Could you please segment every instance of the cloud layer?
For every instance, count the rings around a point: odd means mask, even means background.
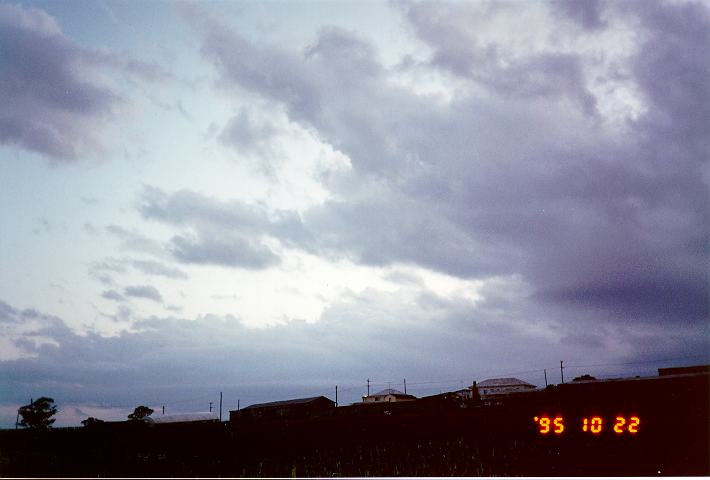
[[[353,169],[332,186],[340,197],[308,211],[282,237],[298,231],[296,245],[348,255],[365,264],[380,265],[408,262],[462,277],[479,278],[499,274],[522,274],[541,303],[599,311],[602,318],[654,324],[705,322],[708,317],[707,242],[708,232],[707,134],[710,74],[700,46],[707,43],[710,23],[707,9],[699,4],[657,4],[645,9],[602,3],[538,4],[525,7],[546,22],[537,25],[530,46],[521,42],[513,28],[520,19],[505,4],[403,3],[400,8],[415,36],[429,48],[429,55],[417,64],[455,78],[464,87],[447,103],[437,102],[394,81],[401,72],[378,63],[375,46],[354,33],[338,28],[323,28],[311,45],[301,51],[253,43],[227,27],[200,16],[193,23],[202,37],[202,52],[219,70],[223,83],[246,89],[285,109],[291,120],[308,126],[350,158]],[[626,88],[640,98],[642,115],[630,109],[621,122],[598,109],[603,89]],[[619,27],[639,26],[637,45],[599,62],[612,36],[605,17],[615,17]],[[219,215],[221,207],[182,191],[173,198],[193,202],[193,208],[170,207],[172,219],[188,211],[225,226],[234,220]],[[564,50],[562,39],[577,44],[587,40],[594,48],[578,52]],[[487,21],[501,26],[502,35],[477,29]],[[237,229],[260,222],[244,218]],[[550,41],[553,32],[562,38]]]

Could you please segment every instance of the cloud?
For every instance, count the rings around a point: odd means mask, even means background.
[[[107,290],[103,292],[102,293],[102,298],[119,302],[125,301],[125,297],[116,291],[114,290]]]
[[[91,275],[98,279],[105,278],[107,272],[115,274],[127,274],[130,268],[147,275],[154,276],[159,276],[174,279],[185,279],[189,278],[185,272],[179,269],[158,261],[130,258],[117,258],[109,257],[99,261],[93,262],[89,270]],[[151,245],[159,245],[158,243],[151,240]],[[162,254],[165,250],[160,246]]]
[[[128,297],[137,298],[142,298],[152,300],[159,303],[163,303],[163,298],[159,292],[156,288],[152,286],[143,285],[141,286],[129,286],[125,287],[124,291],[124,295]]]
[[[240,201],[222,201],[194,192],[183,190],[170,194],[149,186],[142,193],[138,210],[144,218],[185,229],[185,233],[173,236],[168,248],[176,260],[185,263],[210,264],[253,269],[262,269],[278,264],[280,259],[268,244],[267,239],[278,239],[284,246],[300,248],[307,251],[313,251],[313,240],[304,226],[298,213],[293,211],[271,210],[260,204],[250,204]]]
[[[122,98],[100,75],[107,68],[144,79],[155,79],[165,77],[159,67],[109,53],[101,53],[82,47],[63,34],[55,19],[42,10],[6,4],[0,7],[0,42],[3,46],[3,67],[0,73],[0,103],[4,104],[0,117],[0,143],[13,145],[42,154],[54,161],[75,160],[85,153],[99,151],[101,147],[98,127],[110,117]]]
[[[112,224],[105,227],[106,232],[121,240],[124,249],[139,252],[151,254],[159,257],[164,251],[160,243],[146,236],[134,229],[130,230],[115,224]]]
[[[554,368],[562,357],[571,365],[598,364],[600,352],[606,352],[606,364],[650,359],[644,343],[650,331],[620,326],[581,329],[539,318],[540,310],[526,301],[517,279],[502,278],[488,285],[480,302],[441,296],[418,286],[389,292],[371,289],[343,296],[323,313],[321,320],[315,323],[295,322],[268,328],[247,329],[236,317],[207,315],[189,319],[170,317],[137,319],[131,330],[112,337],[76,334],[56,318],[34,313],[38,326],[35,333],[47,336],[51,342],[23,346],[33,356],[0,362],[0,404],[25,401],[27,396],[52,395],[59,404],[99,404],[109,407],[129,408],[139,404],[166,405],[170,411],[190,411],[208,403],[204,396],[224,390],[227,407],[235,408],[237,397],[245,404],[319,394],[331,394],[335,384],[341,385],[341,402],[357,401],[364,392],[366,377],[376,385],[397,382],[406,377],[413,394],[425,395],[458,388],[464,382],[510,373],[539,385],[544,383],[542,368]],[[707,354],[707,345],[698,335],[708,331],[682,327],[654,337],[656,358]],[[578,371],[603,376],[630,369],[627,365]],[[517,305],[517,312],[500,310],[504,302]],[[659,365],[651,361],[643,370],[652,374]]]
[[[703,125],[710,121],[710,92],[705,86],[710,78],[710,67],[703,57],[703,47],[710,39],[710,11],[706,4],[689,2],[676,5],[663,3],[654,4],[652,9],[638,8],[637,14],[645,30],[645,39],[637,56],[633,60],[632,67],[633,75],[650,106],[648,114],[639,120],[639,129],[655,146],[664,148],[649,153],[657,163],[657,168],[668,168],[677,162],[695,174],[699,164],[708,162],[702,153],[708,146],[708,135]],[[674,153],[676,145],[681,142],[686,147]],[[666,88],[672,80],[673,89]]]
[[[506,5],[493,6],[485,4],[479,8],[470,4],[422,2],[400,4],[404,14],[417,36],[434,51],[428,64],[447,71],[483,86],[498,94],[520,99],[533,99],[539,97],[547,100],[566,99],[571,101],[586,114],[596,115],[596,100],[587,87],[583,67],[583,59],[580,55],[551,49],[540,51],[521,51],[515,48],[506,36],[508,28],[516,28],[505,24],[503,38],[488,37],[480,33],[485,22],[499,21],[509,12]],[[584,13],[582,17],[585,21],[593,22],[594,15],[592,6],[575,9],[571,2],[562,2],[569,5],[562,7],[571,14]]]
[[[600,0],[552,0],[551,7],[586,30],[594,30],[606,27],[607,23],[604,19],[604,3]]]
[[[247,240],[237,237],[217,240],[208,238],[197,239],[175,236],[172,240],[172,253],[177,260],[184,263],[220,265],[230,267],[238,267],[250,269],[264,269],[279,263],[279,257],[266,247],[258,245],[253,245]]]
[[[218,137],[222,142],[235,148],[240,154],[253,155],[259,156],[267,160],[271,160],[275,153],[274,141],[280,130],[280,129],[269,122],[257,119],[249,111],[242,109],[238,114],[231,118]]]
[[[188,278],[188,275],[180,269],[167,266],[160,262],[148,260],[131,260],[130,265],[136,269],[148,275],[162,276],[164,277],[176,279],[184,279]]]
[[[400,82],[401,69],[390,70],[378,62],[376,49],[356,33],[336,28],[323,28],[308,47],[279,47],[252,42],[218,22],[201,15],[191,21],[201,37],[203,55],[215,65],[223,84],[245,89],[281,106],[291,120],[315,131],[319,138],[349,157],[353,168],[325,185],[335,193],[329,201],[302,212],[297,228],[276,232],[266,213],[182,191],[142,209],[143,216],[192,227],[208,223],[243,232],[246,228],[328,256],[345,256],[367,265],[409,263],[468,278],[519,274],[531,288],[531,299],[550,315],[574,312],[569,322],[629,322],[655,328],[664,325],[705,325],[708,317],[708,228],[707,139],[709,74],[702,46],[708,43],[708,9],[700,3],[679,4],[659,3],[648,9],[596,4],[566,11],[578,20],[561,27],[556,4],[529,4],[520,15],[504,5],[418,2],[396,6],[425,47],[421,67],[456,79],[458,88],[449,88],[450,102],[437,102]],[[600,106],[606,99],[599,92],[622,88],[639,96],[641,107],[611,117]],[[603,22],[610,19],[632,28],[640,28],[632,47],[621,51],[607,48],[616,38]],[[541,19],[523,42],[515,26],[530,24],[529,14]],[[563,39],[592,47],[572,52],[563,49]],[[156,203],[170,208],[154,209]]]

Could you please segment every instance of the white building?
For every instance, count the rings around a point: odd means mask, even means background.
[[[516,378],[497,378],[493,379],[487,379],[476,384],[480,398],[485,401],[495,399],[497,396],[511,393],[528,391],[536,389],[536,386]]]
[[[406,394],[400,391],[389,388],[391,389],[386,389],[371,395],[366,395],[362,397],[362,403],[368,403],[392,402],[411,401],[416,400],[415,396]]]

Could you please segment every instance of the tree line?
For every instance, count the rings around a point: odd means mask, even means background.
[[[35,400],[31,400],[29,404],[22,406],[18,409],[18,417],[17,426],[36,430],[46,430],[50,428],[56,420],[54,417],[58,410],[53,398],[43,396]],[[151,415],[155,411],[147,406],[140,405],[134,409],[133,413],[128,415],[128,419],[132,421],[139,421]],[[103,422],[104,421],[93,417],[89,417],[80,423],[85,426]]]

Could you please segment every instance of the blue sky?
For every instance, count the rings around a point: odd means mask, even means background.
[[[165,406],[168,413],[200,411],[225,391],[225,410],[250,403],[321,394],[332,396],[338,384],[342,402],[358,401],[369,377],[374,388],[401,387],[405,377],[412,394],[427,395],[493,376],[516,376],[543,386],[545,373],[558,382],[560,359],[570,367],[566,376],[652,374],[657,367],[708,362],[708,225],[710,68],[704,51],[710,36],[710,12],[703,2],[567,2],[29,2],[0,4],[0,219],[0,426],[13,426],[17,406],[42,395],[55,397],[61,411],[57,425],[74,425],[87,416],[121,419],[137,405]]]

